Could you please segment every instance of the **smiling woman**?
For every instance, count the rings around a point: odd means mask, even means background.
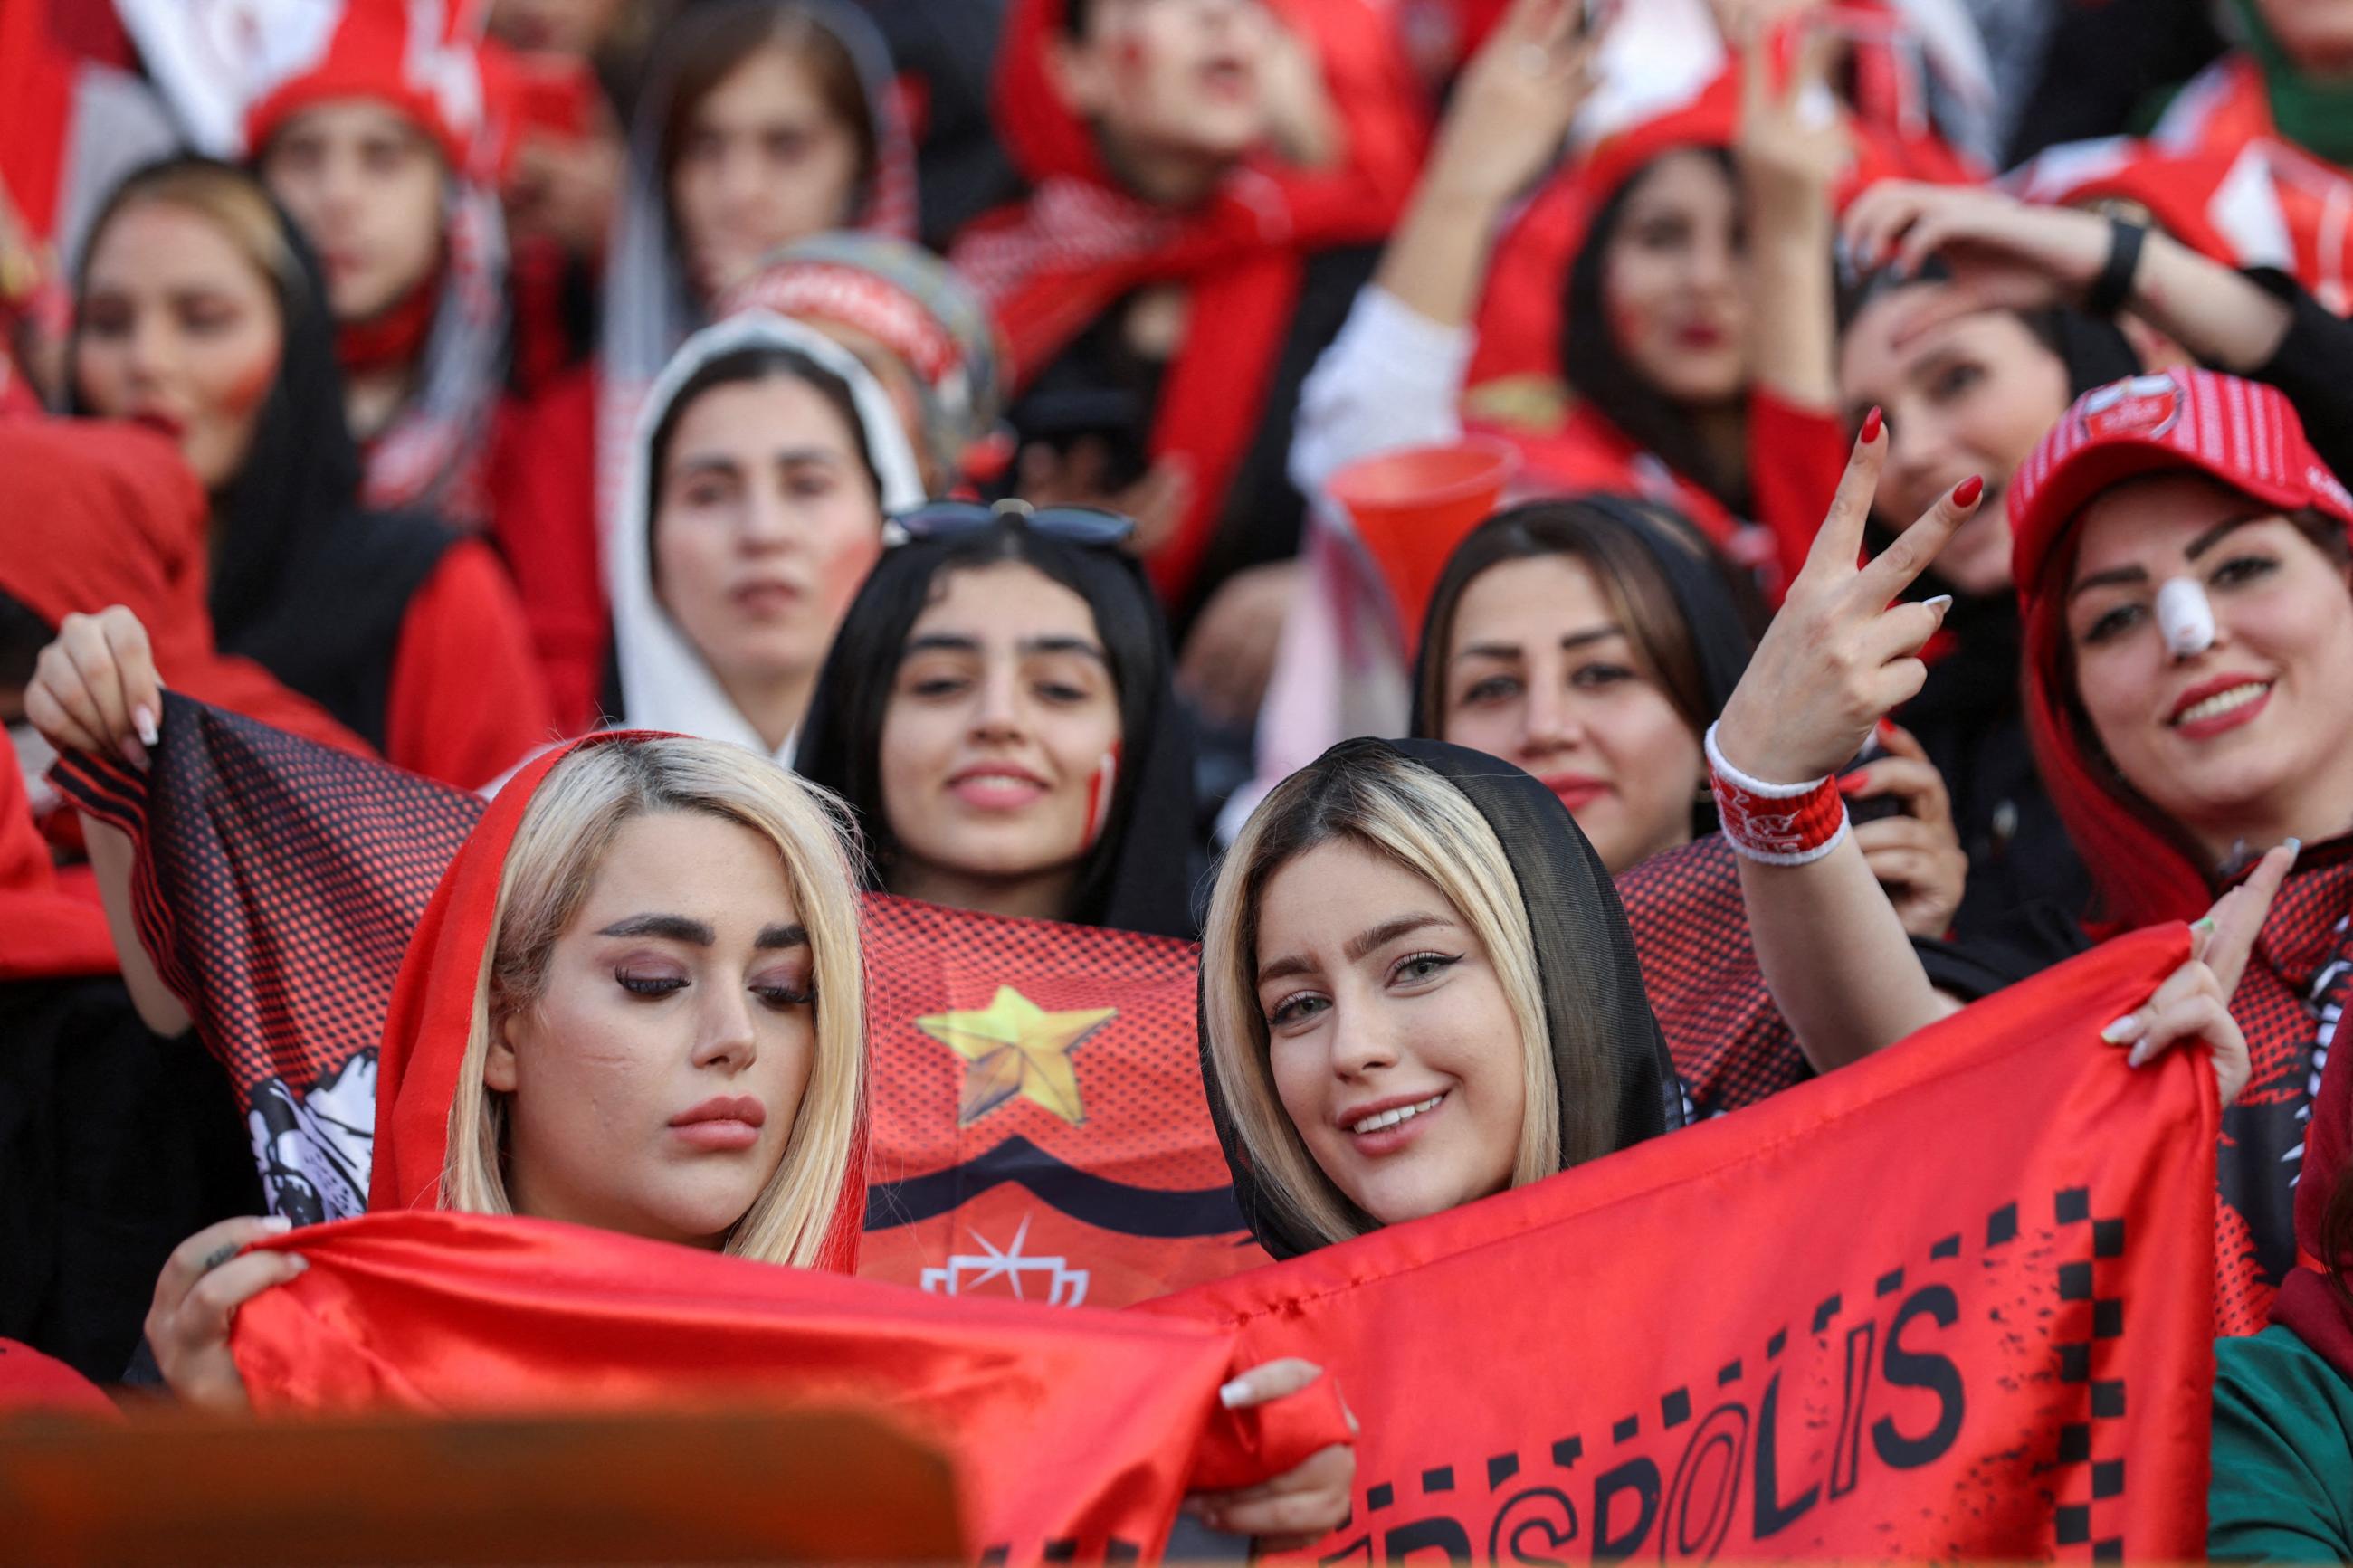
[[[889,550],[851,605],[826,664],[796,760],[800,772],[849,802],[869,838],[881,888],[958,908],[1189,936],[1188,853],[1193,816],[1190,743],[1170,687],[1170,657],[1156,605],[1134,560],[1114,546],[1125,521],[1103,513],[1075,513],[1100,525],[1096,539],[1060,531],[1057,512],[989,514],[978,508],[928,509],[906,520],[912,541]]]
[[[1525,773],[1440,742],[1346,742],[1277,787],[1252,815],[1220,868],[1204,934],[1201,1024],[1205,1081],[1246,1218],[1262,1246],[1282,1258],[1525,1184],[1683,1124],[1683,1091],[1644,995],[1629,931],[1608,871],[1556,796]]]

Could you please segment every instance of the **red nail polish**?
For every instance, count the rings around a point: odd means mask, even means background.
[[[1892,740],[1895,728],[1891,719],[1883,717],[1875,721],[1874,728],[1883,743]]]
[[[1883,413],[1880,406],[1874,405],[1865,416],[1861,428],[1861,444],[1867,446],[1877,440],[1883,428]]]
[[[1982,477],[1974,475],[1957,486],[1952,493],[1952,498],[1956,506],[1966,508],[1976,504],[1982,493],[1984,486]]]
[[[1835,785],[1841,795],[1852,796],[1859,795],[1870,781],[1858,773],[1838,776]]]

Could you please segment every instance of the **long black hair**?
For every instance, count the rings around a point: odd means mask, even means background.
[[[856,813],[880,887],[899,850],[884,806],[880,761],[881,734],[909,635],[945,574],[1010,563],[1026,564],[1080,595],[1090,605],[1119,701],[1123,754],[1103,831],[1082,858],[1065,921],[1187,938],[1194,934],[1188,898],[1189,834],[1193,820],[1191,736],[1172,692],[1173,662],[1162,617],[1146,581],[1132,558],[1113,549],[1079,544],[1030,528],[1019,517],[1008,517],[969,533],[907,542],[887,551],[853,601],[829,651],[795,752],[796,771],[839,795]]]
[[[1583,403],[1596,409],[1629,438],[1667,465],[1676,475],[1702,488],[1738,517],[1751,514],[1746,471],[1723,473],[1684,411],[1627,359],[1610,325],[1604,300],[1609,253],[1632,197],[1666,158],[1694,153],[1709,158],[1737,195],[1739,188],[1729,150],[1696,144],[1665,151],[1626,179],[1608,196],[1588,228],[1570,268],[1559,352],[1564,377]]]

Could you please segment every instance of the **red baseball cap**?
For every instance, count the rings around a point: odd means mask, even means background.
[[[2077,513],[2102,492],[2126,479],[2163,471],[2194,471],[2282,510],[2315,509],[2353,528],[2353,497],[2315,452],[2289,400],[2271,386],[2205,370],[2172,370],[2131,377],[2093,389],[2078,399],[2019,468],[2009,488],[2008,502],[2013,534],[2013,578],[2023,596],[2037,595],[2046,569]]]

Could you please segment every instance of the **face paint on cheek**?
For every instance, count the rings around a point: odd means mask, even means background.
[[[1122,742],[1114,742],[1089,779],[1082,843],[1090,850],[1096,845],[1104,830],[1114,793],[1123,748]]]
[[[1153,56],[1146,39],[1131,32],[1119,37],[1113,44],[1111,58],[1114,76],[1124,88],[1141,83],[1149,73]]]
[[[2178,658],[2192,657],[2207,650],[2215,640],[2216,626],[2211,606],[2201,584],[2188,577],[2174,577],[2161,584],[2155,603],[2160,633],[2169,654]]]
[[[251,415],[267,397],[274,386],[280,366],[277,355],[271,354],[257,362],[255,365],[227,384],[220,394],[220,405],[224,413],[241,419]]]

